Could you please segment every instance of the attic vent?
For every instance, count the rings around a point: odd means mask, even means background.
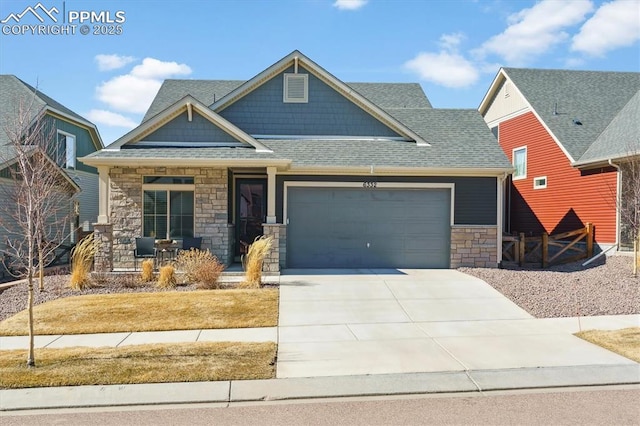
[[[308,103],[308,74],[302,74],[284,73],[284,87],[283,102],[288,103]]]

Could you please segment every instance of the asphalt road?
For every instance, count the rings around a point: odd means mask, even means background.
[[[184,425],[409,425],[417,424],[502,425],[640,425],[640,386],[616,386],[608,387],[470,394],[361,398],[346,398],[331,400],[268,402],[245,404],[225,404],[143,407],[116,407],[105,409],[75,409],[40,412],[0,413],[0,422],[3,426],[20,425]]]

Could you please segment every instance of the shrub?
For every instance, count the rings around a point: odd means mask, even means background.
[[[162,267],[161,266],[158,280],[157,287],[162,288],[174,288],[177,284],[175,273],[175,268],[171,265],[167,265]]]
[[[147,259],[142,262],[142,269],[140,279],[141,282],[149,282],[154,280],[154,260],[152,259]]]
[[[90,273],[96,249],[95,243],[92,235],[89,235],[81,240],[71,251],[71,270],[70,287],[75,290],[82,290],[90,285]]]
[[[273,242],[273,238],[263,236],[258,238],[250,245],[244,260],[245,274],[245,280],[239,287],[246,288],[260,288],[262,277],[262,270],[264,259],[271,249]]]
[[[191,249],[189,250],[181,251],[176,258],[176,265],[178,269],[184,272],[187,282],[193,283],[198,282],[197,270],[199,269],[200,265],[207,262],[214,261],[217,263],[217,258],[207,250]]]
[[[224,266],[214,258],[215,259],[204,261],[198,264],[194,272],[195,276],[195,280],[198,284],[198,288],[203,289],[219,289],[218,282],[219,277],[224,270]]]

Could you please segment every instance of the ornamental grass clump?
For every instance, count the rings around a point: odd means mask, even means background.
[[[140,277],[140,281],[143,282],[150,282],[154,280],[154,260],[152,259],[147,259],[142,262],[142,269]]]
[[[90,286],[90,273],[96,249],[95,243],[92,235],[89,235],[80,241],[71,251],[71,274],[69,286],[75,290],[81,290]]]
[[[257,238],[249,247],[243,263],[245,270],[245,281],[240,284],[240,288],[258,288],[261,286],[262,276],[262,271],[264,260],[271,249],[273,242],[273,238],[261,236]]]
[[[175,274],[175,268],[171,265],[167,265],[160,268],[159,276],[157,284],[157,288],[173,288],[176,286],[177,282]]]
[[[224,267],[214,256],[214,259],[206,260],[197,265],[194,272],[195,276],[195,282],[197,282],[197,288],[202,289],[215,289],[219,288],[218,281],[220,276],[224,269]]]
[[[198,272],[201,268],[201,265],[211,262],[219,263],[214,255],[209,250],[191,249],[182,251],[181,250],[176,259],[176,263],[177,269],[183,272],[186,280],[189,283],[197,283],[200,279]]]

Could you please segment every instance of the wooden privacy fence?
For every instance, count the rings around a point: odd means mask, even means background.
[[[566,263],[572,262],[580,259],[593,257],[593,223],[587,223],[585,227],[573,231],[552,235],[544,233],[540,236],[525,236],[524,232],[516,236],[503,235],[503,261],[516,263],[521,266],[527,263],[540,263],[543,268],[553,264]]]

